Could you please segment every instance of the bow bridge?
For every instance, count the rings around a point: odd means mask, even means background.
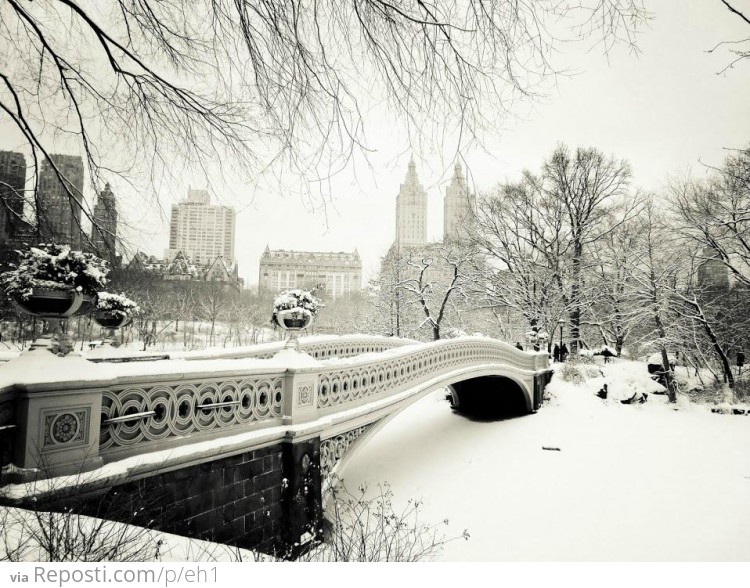
[[[507,344],[485,337],[465,337],[427,343],[391,338],[354,336],[302,338],[301,353],[283,349],[283,343],[201,353],[187,352],[142,362],[143,357],[56,358],[44,350],[31,350],[0,367],[0,438],[4,451],[0,497],[6,503],[72,508],[117,520],[154,525],[166,531],[269,551],[284,549],[310,538],[321,515],[321,503],[327,484],[365,442],[400,411],[432,391],[447,387],[454,407],[481,410],[491,405],[519,413],[532,412],[541,406],[543,390],[551,374],[546,353],[525,353]]]

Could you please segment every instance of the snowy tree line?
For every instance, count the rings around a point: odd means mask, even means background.
[[[427,339],[444,337],[457,332],[478,332],[516,341],[533,327],[548,334],[547,349],[564,340],[574,355],[582,349],[609,347],[618,356],[628,349],[631,355],[659,354],[666,371],[676,356],[700,377],[709,369],[715,380],[735,388],[737,353],[750,347],[750,185],[750,149],[732,151],[720,167],[710,168],[703,178],[692,176],[671,180],[662,193],[647,193],[635,187],[629,162],[606,155],[596,148],[569,149],[560,145],[536,172],[526,171],[518,181],[502,183],[479,195],[477,210],[462,241],[436,243],[424,248],[388,252],[374,285],[374,306],[380,332]],[[718,278],[705,275],[710,264]],[[670,380],[670,395],[676,393]]]

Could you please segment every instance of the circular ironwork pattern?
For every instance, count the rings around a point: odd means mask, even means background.
[[[281,418],[281,411],[283,392],[283,378],[258,377],[239,380],[175,384],[162,384],[147,388],[132,387],[121,390],[108,390],[103,393],[100,438],[100,452],[141,443],[218,429],[226,429]],[[133,414],[134,419],[111,423],[106,420]]]
[[[321,409],[333,407],[360,400],[366,397],[387,392],[392,394],[461,367],[490,363],[501,364],[524,371],[533,371],[546,366],[546,356],[521,353],[510,345],[494,341],[463,341],[450,340],[439,342],[427,349],[412,352],[403,357],[391,359],[375,358],[366,364],[346,369],[325,369],[320,373],[317,406]]]
[[[322,440],[320,446],[320,462],[321,472],[324,479],[329,477],[335,467],[358,439],[371,427],[373,423],[366,425],[328,439]]]
[[[306,342],[300,339],[300,350],[317,359],[345,358],[367,353],[377,353],[409,344],[410,341],[396,338],[384,339],[380,337],[372,337],[365,336],[353,340],[348,337],[346,341],[342,341],[336,336],[333,341],[322,341]],[[210,358],[246,358],[271,359],[283,346],[269,348],[264,344],[262,349],[258,350],[248,349],[240,352],[228,351],[217,354],[212,352]],[[209,357],[202,353],[191,353],[186,355],[186,359],[205,359]]]
[[[54,442],[61,444],[67,443],[74,439],[77,435],[80,427],[78,420],[74,414],[70,413],[64,413],[55,417],[51,427],[50,435]]]

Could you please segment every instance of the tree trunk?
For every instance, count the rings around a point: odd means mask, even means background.
[[[580,292],[582,245],[577,241],[574,246],[574,253],[572,263],[571,307],[570,313],[571,333],[571,339],[570,352],[572,356],[577,356],[580,349],[579,341],[580,337],[581,303],[580,298],[581,292]]]
[[[615,346],[616,352],[616,356],[619,357],[621,356],[624,342],[624,337],[622,334],[618,334],[616,338],[616,342]]]
[[[676,402],[676,384],[668,357],[667,351],[663,343],[661,346],[662,369],[664,373],[665,382],[667,383],[667,390],[669,402],[672,403]],[[660,337],[663,341],[666,337],[666,332],[658,312],[654,317],[655,324]]]

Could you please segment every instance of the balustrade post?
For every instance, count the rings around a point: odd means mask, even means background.
[[[318,374],[314,372],[290,370],[286,372],[284,389],[285,391],[282,409],[283,413],[283,423],[287,425],[298,424],[313,421],[317,416]]]
[[[29,383],[14,385],[16,406],[13,462],[17,467],[7,481],[20,482],[49,477],[87,472],[102,465],[102,460],[99,454],[99,442],[102,396],[102,386],[108,382],[97,382],[94,388],[91,382],[77,381],[65,381],[57,383]],[[91,364],[81,359],[81,366],[90,369]],[[63,361],[77,361],[69,357]]]

